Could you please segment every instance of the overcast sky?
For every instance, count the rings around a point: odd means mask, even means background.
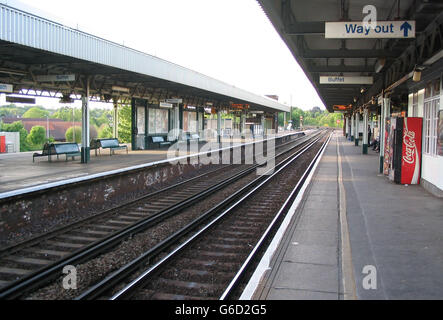
[[[292,99],[292,105],[307,109],[317,106],[324,108],[315,91],[264,13],[256,0],[127,0],[123,1],[107,0],[77,0],[73,1],[61,0],[20,0],[26,5],[33,7],[38,6],[38,10],[50,18],[81,30],[167,60],[260,95],[273,94],[279,95],[281,103],[290,104]],[[12,5],[18,1],[11,0],[7,2]]]

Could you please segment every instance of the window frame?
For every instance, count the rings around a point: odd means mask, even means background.
[[[440,110],[441,81],[441,77],[427,83],[426,86],[425,96],[423,110],[423,154],[434,157],[438,157],[437,148],[437,144],[438,114]]]

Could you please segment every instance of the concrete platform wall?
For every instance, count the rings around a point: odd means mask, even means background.
[[[84,178],[79,181],[48,188],[44,186],[37,190],[0,199],[0,241],[5,240],[10,232],[17,232],[21,229],[31,226],[44,226],[45,219],[49,217],[59,219],[61,225],[69,217],[86,217],[92,214],[112,208],[120,204],[133,200],[186,178],[196,175],[213,168],[215,164],[201,164],[194,156],[181,157],[187,160],[172,164],[167,160],[154,164],[142,166],[141,168],[129,170],[119,170],[120,172],[89,179]],[[300,133],[276,138],[275,144],[276,146],[296,138]],[[245,156],[245,148],[243,144],[241,151],[243,160]],[[223,151],[213,151],[220,154],[218,158],[222,159]],[[232,162],[232,146],[228,150]]]

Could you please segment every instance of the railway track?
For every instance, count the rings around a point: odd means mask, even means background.
[[[76,265],[103,253],[135,234],[153,226],[178,213],[208,196],[220,190],[254,171],[258,165],[238,165],[236,166],[223,166],[213,171],[169,187],[131,202],[93,216],[0,251],[0,299],[11,299],[16,298],[45,284],[61,274],[63,267],[67,265]],[[279,147],[282,154],[305,142],[307,137],[291,141]]]
[[[277,164],[275,171],[271,176],[258,177],[221,203],[206,212],[200,217],[139,257],[107,277],[81,294],[77,299],[159,299],[163,300],[178,299],[224,299],[234,297],[249,265],[254,259],[285,214],[301,185],[329,140],[330,135],[323,134]],[[153,263],[160,254],[164,257]]]

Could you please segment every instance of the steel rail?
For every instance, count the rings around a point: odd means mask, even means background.
[[[111,298],[112,300],[124,298],[144,282],[145,278],[149,276],[156,271],[165,263],[186,247],[213,225],[252,194],[256,192],[279,172],[302,154],[313,146],[321,137],[317,137],[316,140],[305,146],[294,155],[289,156],[277,165],[278,170],[274,172],[271,176],[262,175],[232,195],[180,230],[159,244],[125,266],[115,272],[82,294],[76,299],[92,299],[96,298],[137,269],[140,265],[153,258],[158,254],[174,244],[185,235],[199,227],[207,220],[217,214],[215,219],[211,221],[175,249],[164,258],[146,271],[122,290]],[[230,207],[225,210],[229,205]]]
[[[50,281],[61,274],[64,266],[74,264],[80,263],[97,256],[121,242],[123,240],[154,225],[192,205],[197,202],[202,198],[213,193],[238,180],[250,173],[263,163],[258,163],[250,167],[195,195],[157,213],[121,230],[83,248],[49,265],[44,267],[1,289],[0,294],[0,300],[7,299],[13,299],[19,297],[33,289],[37,288]],[[302,137],[279,146],[279,147],[296,142],[301,142],[297,145],[288,150],[284,151],[280,154],[286,153],[304,143],[304,140],[311,136],[304,136]]]
[[[238,286],[246,271],[254,259],[258,254],[259,250],[264,246],[265,242],[270,236],[272,231],[277,227],[277,223],[289,210],[292,205],[292,203],[297,196],[299,191],[313,168],[318,159],[325,149],[329,143],[332,136],[332,132],[328,139],[322,146],[308,167],[305,171],[302,176],[293,189],[291,193],[287,198],[270,224],[263,234],[258,242],[236,274],[233,279],[219,299],[219,300],[223,300],[230,299],[233,293]]]
[[[78,300],[89,299],[89,300],[97,298],[107,290],[122,280],[137,269],[144,263],[152,259],[161,252],[177,243],[177,240],[184,236],[199,226],[205,221],[228,206],[239,197],[247,190],[251,188],[258,182],[263,179],[264,175],[255,179],[244,187],[236,192],[190,223],[161,242],[156,245],[140,256],[118,270],[108,276],[104,279],[88,289],[75,299]],[[277,157],[290,151],[288,150],[280,153]],[[297,147],[296,145],[291,150]],[[311,136],[310,139],[315,138]],[[310,141],[304,141],[308,143]]]

